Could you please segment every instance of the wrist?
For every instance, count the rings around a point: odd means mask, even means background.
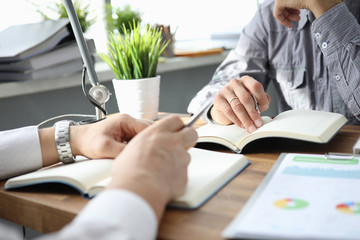
[[[82,129],[80,129],[84,126],[80,125],[75,125],[77,126],[70,126],[70,133],[69,131],[70,137],[70,144],[72,151],[73,155],[75,156],[79,155],[83,155],[81,152],[80,147],[78,143],[81,142],[81,139],[78,138],[80,138]]]
[[[44,128],[38,130],[41,149],[42,158],[43,166],[48,166],[56,163],[59,161],[55,142],[55,128]]]

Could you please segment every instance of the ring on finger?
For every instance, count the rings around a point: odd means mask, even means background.
[[[238,97],[233,97],[228,101],[229,103],[230,105],[232,101],[236,99],[238,99]]]

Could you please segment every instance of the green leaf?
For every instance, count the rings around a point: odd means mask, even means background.
[[[123,29],[124,35],[119,34],[109,33],[109,38],[107,46],[108,54],[98,54],[114,73],[117,79],[137,79],[142,78],[155,77],[159,58],[161,54],[165,49],[169,42],[163,42],[161,29],[157,28],[153,28],[148,25],[143,29],[141,29],[140,25],[134,21],[128,30],[124,24]]]

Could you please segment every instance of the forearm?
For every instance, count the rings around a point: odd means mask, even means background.
[[[342,0],[308,0],[309,8],[317,19],[319,17],[323,14],[338,4],[342,2]]]
[[[55,129],[53,128],[45,128],[43,129],[39,129],[39,136],[41,148],[43,166],[48,166],[58,162],[59,160],[55,142]]]

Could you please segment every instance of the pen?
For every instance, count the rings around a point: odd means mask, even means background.
[[[204,112],[206,110],[211,106],[212,102],[211,100],[209,103],[205,104],[203,108],[200,111],[193,115],[185,125],[184,127],[191,127],[199,118]]]
[[[258,103],[254,95],[252,93],[251,95],[253,99],[255,104],[255,108],[260,115],[261,113],[261,111],[260,111]]]

